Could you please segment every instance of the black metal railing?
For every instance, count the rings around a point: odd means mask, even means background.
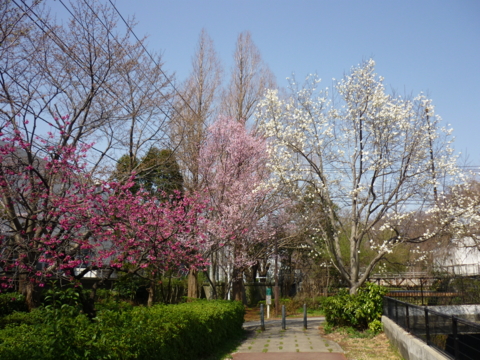
[[[387,296],[412,304],[417,305],[435,306],[440,305],[457,305],[476,304],[480,304],[479,298],[478,294],[472,294],[468,292],[443,292],[423,290],[392,290],[387,293]]]
[[[384,307],[383,314],[392,320],[407,331],[443,353],[452,359],[461,360],[476,360],[480,359],[480,324],[475,323],[458,317],[441,313],[424,306],[413,305],[390,297],[384,297]]]

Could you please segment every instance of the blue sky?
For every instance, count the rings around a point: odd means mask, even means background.
[[[382,1],[330,0],[326,1],[300,0],[168,0],[116,0],[117,7],[124,17],[135,15],[138,24],[135,31],[138,36],[149,34],[149,49],[163,54],[166,72],[173,73],[179,83],[189,74],[191,58],[201,29],[205,28],[213,40],[226,71],[230,69],[236,38],[241,31],[249,30],[266,63],[274,73],[280,86],[287,86],[286,78],[295,73],[298,82],[310,73],[317,73],[324,81],[323,85],[330,87],[333,78],[340,78],[353,66],[370,57],[376,61],[378,74],[384,77],[387,89],[393,89],[402,95],[415,95],[422,91],[433,99],[438,114],[454,128],[455,148],[463,153],[468,153],[470,165],[480,165],[480,0],[422,0]],[[54,11],[59,8],[58,2],[51,2]]]

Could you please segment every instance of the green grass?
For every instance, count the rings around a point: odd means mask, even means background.
[[[324,314],[323,309],[311,309],[307,308],[307,318],[308,316],[313,317],[324,316]],[[297,313],[296,315],[300,314],[303,315],[303,307],[301,307],[297,309]]]

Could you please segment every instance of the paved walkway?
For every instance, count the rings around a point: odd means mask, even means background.
[[[337,343],[321,338],[318,328],[320,324],[324,321],[324,317],[308,318],[308,330],[303,330],[303,319],[291,319],[287,318],[287,329],[282,331],[281,324],[281,320],[269,320],[265,321],[265,331],[260,331],[260,322],[248,322],[244,323],[244,327],[249,333],[248,337],[233,356],[233,360],[346,360],[343,350]]]

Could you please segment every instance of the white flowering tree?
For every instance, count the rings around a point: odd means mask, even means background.
[[[444,192],[446,187],[462,180],[450,145],[451,129],[440,128],[440,119],[435,114],[430,100],[421,95],[411,99],[403,99],[386,93],[382,78],[375,73],[375,61],[369,60],[351,70],[350,74],[337,82],[331,94],[326,90],[316,90],[319,80],[310,76],[301,89],[291,80],[292,97],[281,99],[275,91],[268,91],[258,107],[257,116],[261,129],[269,140],[270,168],[276,176],[274,181],[286,185],[303,200],[308,197],[310,228],[313,232],[312,243],[314,251],[325,251],[353,293],[368,279],[370,273],[385,257],[401,244],[431,240],[445,232],[466,211],[445,200]]]

